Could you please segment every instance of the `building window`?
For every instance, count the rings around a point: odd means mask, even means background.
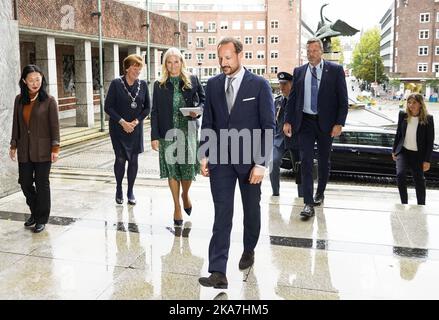
[[[245,21],[244,24],[244,29],[247,30],[252,30],[253,28],[253,21]]]
[[[227,30],[228,28],[228,21],[221,21],[220,25],[220,29],[223,30]]]
[[[272,74],[277,74],[278,72],[278,67],[277,66],[274,66],[270,67],[270,70]]]
[[[435,55],[439,55],[439,46],[436,46],[435,49]]]
[[[211,60],[215,60],[216,58],[216,53],[209,53],[208,55],[208,59]]]
[[[399,16],[397,16],[396,19],[396,25],[399,25]]]
[[[274,29],[278,29],[279,27],[279,21],[275,20],[272,20],[271,23],[271,28]]]
[[[216,45],[216,37],[208,37],[208,44],[211,45]]]
[[[279,42],[279,36],[271,36],[271,41],[270,39],[271,44],[278,44]]]
[[[395,73],[398,72],[397,69],[398,71],[397,64],[396,62],[394,65],[394,71]]]
[[[261,76],[265,74],[265,68],[258,68],[254,67],[256,68],[248,68],[249,71],[253,73]]]
[[[429,30],[420,30],[419,33],[419,39],[429,39]]]
[[[196,55],[197,61],[203,61],[204,59],[204,53],[197,53]]]
[[[271,51],[271,59],[277,59],[279,58],[279,54],[278,51]]]
[[[398,55],[398,48],[395,48],[395,57],[399,56]]]
[[[189,36],[188,34],[188,45],[191,45],[192,43],[192,36]]]
[[[437,12],[436,21],[437,22],[439,22],[439,12]]]
[[[253,57],[253,56],[252,52],[245,52],[244,57],[245,55],[245,59],[252,59]]]
[[[185,60],[191,60],[192,58],[192,54],[190,53],[186,53],[184,54]]]
[[[232,24],[232,29],[235,30],[240,30],[241,28],[241,21],[233,21]]]
[[[419,46],[418,49],[418,56],[427,56],[428,54],[428,46]]]
[[[204,38],[200,37],[197,37],[196,40],[196,48],[204,48]]]
[[[427,72],[428,70],[428,64],[426,63],[418,63],[417,66],[418,72]]]
[[[400,2],[400,0],[398,0],[396,1],[397,7],[398,8],[399,8]]]
[[[247,35],[244,39],[244,44],[252,44],[252,37],[248,36]]]
[[[264,44],[265,42],[265,37],[263,36],[258,36],[257,39],[257,43],[260,44]]]
[[[216,30],[216,22],[208,22],[208,32],[215,32]]]
[[[200,21],[197,21],[196,24],[196,32],[203,32],[204,30],[204,22]]]
[[[432,71],[435,73],[439,73],[439,63],[433,63],[432,67]]]
[[[257,51],[257,59],[265,59],[265,52],[263,51]]]
[[[436,29],[436,39],[439,39],[439,29]]]
[[[265,21],[257,21],[257,29],[260,30],[264,30],[265,28]]]
[[[420,23],[426,23],[430,22],[430,13],[420,13]]]
[[[399,35],[397,31],[395,34],[395,41],[398,41],[399,37]]]

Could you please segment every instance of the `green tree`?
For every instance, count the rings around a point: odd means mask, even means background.
[[[340,55],[338,63],[342,65],[344,61],[343,49],[341,43],[339,36],[331,39],[331,43],[332,51],[335,52],[339,52]]]
[[[381,83],[387,79],[386,75],[384,73],[384,66],[380,54],[380,32],[378,28],[374,28],[365,32],[356,46],[353,53],[353,61],[352,65],[353,73],[356,78],[364,80],[370,83],[376,81]]]

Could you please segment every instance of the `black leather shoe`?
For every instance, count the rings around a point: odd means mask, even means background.
[[[203,277],[199,278],[199,283],[203,286],[208,287],[212,287],[218,289],[226,289],[228,288],[228,284],[227,277],[222,273],[218,272],[214,272],[208,277]]]
[[[250,267],[254,264],[254,251],[250,251],[252,252],[243,252],[243,253],[239,262],[239,269],[242,270],[246,269]]]
[[[45,228],[45,224],[36,224],[34,228],[34,233],[38,233],[42,232]]]
[[[25,227],[29,227],[35,224],[36,223],[35,219],[31,216],[30,218],[25,221],[24,225]]]
[[[115,199],[116,203],[120,205],[121,203],[122,205],[124,200],[123,197],[123,193],[121,188],[117,188],[116,191]]]
[[[302,218],[307,219],[312,217],[316,214],[315,213],[313,205],[307,204],[306,204],[304,208],[300,214],[300,215]]]
[[[128,204],[131,205],[136,205],[136,200],[134,196],[130,197],[128,197]]]
[[[315,197],[314,198],[314,206],[321,206],[319,205],[323,204],[324,200],[324,194],[316,193]]]
[[[272,196],[279,196],[279,193],[272,193]]]

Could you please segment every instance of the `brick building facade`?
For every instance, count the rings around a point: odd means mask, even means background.
[[[78,125],[91,127],[93,123],[94,105],[99,105],[99,66],[98,17],[92,15],[97,9],[97,1],[67,0],[49,0],[33,1],[15,0],[15,13],[19,22],[20,54],[21,67],[32,62],[42,67],[48,81],[49,92],[59,100],[61,117],[76,116]],[[107,89],[111,80],[120,75],[123,59],[129,54],[134,53],[146,55],[147,45],[146,11],[111,0],[102,0],[102,18],[104,50],[104,88]],[[155,13],[150,13],[150,73],[152,82],[159,75],[161,51],[178,44],[175,33],[179,30],[177,20]],[[183,43],[187,43],[187,25],[182,23],[181,38]]]
[[[433,89],[437,93],[438,87],[430,87],[429,81],[439,78],[439,0],[394,0],[394,38],[393,61],[393,71],[389,76],[400,79],[404,82],[410,82],[419,86],[428,98]]]
[[[293,68],[300,64],[301,16],[301,0],[266,0],[264,1],[255,1],[254,5],[248,8],[237,3],[235,8],[224,9],[221,4],[216,1],[199,1],[199,4],[181,4],[181,21],[188,23],[188,48],[185,55],[190,71],[200,76],[204,83],[209,78],[220,72],[217,56],[217,44],[223,37],[230,36],[241,39],[244,46],[244,58],[243,63],[246,68],[255,73],[263,76],[271,82],[277,82],[276,73],[282,71],[292,72]],[[154,10],[171,17],[177,18],[177,6],[155,4]]]

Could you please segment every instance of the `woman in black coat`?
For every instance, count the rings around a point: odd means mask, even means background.
[[[416,93],[410,95],[407,100],[407,107],[406,112],[401,111],[399,115],[397,131],[394,142],[392,154],[393,161],[396,161],[397,181],[402,204],[408,204],[408,199],[406,177],[406,172],[409,167],[415,182],[415,186],[418,205],[425,205],[426,191],[426,187],[424,173],[430,169],[430,165],[434,142],[434,127],[433,116],[429,115],[422,95]]]
[[[143,121],[148,115],[150,111],[150,101],[148,87],[146,82],[139,79],[140,73],[143,67],[143,60],[140,56],[133,54],[124,59],[123,63],[124,71],[124,76],[115,79],[111,82],[105,102],[105,112],[110,116],[109,125],[109,131],[115,155],[114,171],[117,185],[115,200],[117,204],[123,204],[123,196],[122,183],[125,173],[125,165],[128,161],[127,177],[128,183],[127,197],[129,205],[136,205],[136,200],[133,191],[133,189],[138,169],[138,154],[144,152],[143,139]]]

